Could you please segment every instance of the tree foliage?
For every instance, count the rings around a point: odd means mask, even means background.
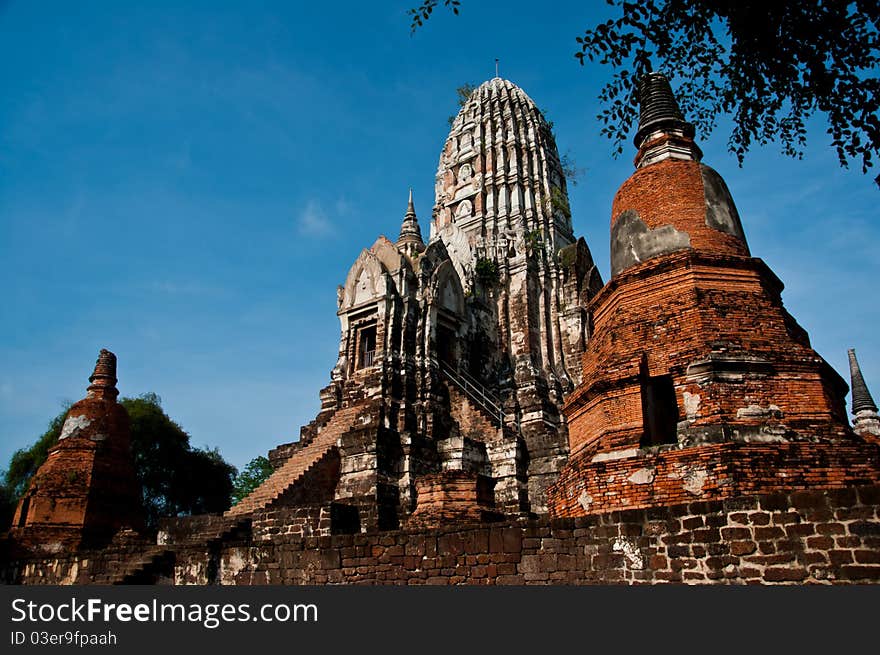
[[[419,27],[423,25],[425,21],[429,18],[438,4],[440,0],[425,0],[419,7],[415,7],[408,10],[408,14],[411,18],[411,29],[413,32]],[[443,0],[443,5],[452,10],[454,14],[459,15],[460,0]]]
[[[165,413],[161,406],[161,399],[155,394],[149,393],[133,398],[123,398],[119,401],[129,413],[131,429],[131,445],[136,471],[142,487],[142,497],[148,525],[154,525],[160,517],[225,511],[229,506],[236,469],[225,461],[216,449],[199,449],[191,446],[189,435]],[[65,407],[63,411],[51,421],[47,429],[31,447],[15,451],[3,479],[0,510],[4,527],[10,523],[17,501],[27,489],[30,480],[47,457],[49,449],[56,444],[69,408]]]
[[[806,121],[816,113],[825,114],[827,130],[842,167],[856,161],[865,174],[880,154],[880,78],[877,73],[880,56],[880,5],[874,0],[760,0],[605,0],[615,9],[616,17],[589,28],[576,39],[580,50],[574,54],[581,64],[591,60],[612,68],[611,78],[600,91],[602,133],[611,139],[618,155],[636,120],[638,109],[634,93],[635,82],[645,71],[660,70],[675,82],[684,114],[708,137],[723,114],[734,119],[727,146],[741,164],[752,145],[778,142],[786,155],[801,158],[806,144]],[[439,2],[428,0],[410,12],[413,30],[422,25]]]
[[[66,402],[61,412],[50,421],[45,432],[28,448],[15,451],[10,460],[9,464],[0,481],[0,532],[4,531],[11,523],[16,506],[18,501],[25,492],[31,479],[39,467],[47,458],[49,449],[58,441],[70,404]]]
[[[60,435],[70,404],[66,402],[61,412],[50,421],[45,432],[39,437],[33,445],[26,449],[19,449],[13,453],[4,480],[4,484],[11,498],[15,499],[13,503],[24,494],[31,479],[39,467],[47,458],[49,449],[56,444]]]
[[[248,495],[267,479],[271,475],[274,470],[271,464],[267,458],[263,456],[258,456],[249,462],[245,467],[235,478],[233,485],[232,499],[233,503],[237,503]]]

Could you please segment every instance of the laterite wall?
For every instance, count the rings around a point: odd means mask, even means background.
[[[880,486],[864,486],[833,490],[770,494],[609,513],[572,519],[425,530],[301,538],[279,534],[263,541],[241,540],[203,548],[181,549],[162,559],[149,573],[157,583],[290,584],[630,584],[675,582],[748,584],[807,583],[880,583]],[[89,583],[94,576],[122,563],[132,553],[108,551],[77,556],[8,563],[3,570],[7,581],[29,583]]]

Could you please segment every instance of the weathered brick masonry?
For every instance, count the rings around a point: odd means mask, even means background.
[[[381,237],[355,261],[337,295],[341,332],[339,355],[315,420],[301,430],[301,439],[270,452],[274,475],[223,515],[167,519],[154,536],[124,529],[136,511],[111,504],[132,497],[124,411],[115,402],[115,374],[99,360],[89,398],[71,408],[63,441],[51,453],[17,512],[2,574],[9,582],[290,584],[815,583],[880,582],[880,417],[851,350],[854,425],[845,414],[846,383],[810,345],[809,337],[782,305],[782,283],[763,261],[751,256],[736,206],[721,176],[707,166],[664,76],[653,72],[638,82],[641,106],[634,174],[620,187],[611,210],[611,279],[604,287],[585,242],[573,235],[563,170],[552,133],[534,103],[515,84],[496,78],[479,86],[456,117],[440,158],[430,240],[423,242],[411,197],[397,243]],[[102,550],[90,536],[99,533],[109,544]]]
[[[60,552],[82,546],[93,547],[110,541],[120,529],[142,527],[140,492],[134,472],[130,446],[128,413],[117,401],[116,355],[106,350],[101,350],[85,398],[72,405],[67,415],[57,444],[51,448],[47,458],[32,479],[15,512],[11,532],[19,546],[46,552]]]
[[[628,458],[593,461],[586,458],[575,459],[563,472],[559,483],[550,490],[555,516],[568,517],[621,509],[666,506],[700,500],[725,499],[765,492],[839,488],[875,483],[880,465],[880,448],[857,444],[839,445],[794,443],[784,444],[748,444],[728,442],[683,449],[670,449],[655,453],[636,451]]]
[[[64,557],[14,561],[3,570],[7,582],[41,584],[107,582],[109,572],[124,570],[127,562],[150,560],[139,569],[129,568],[131,581],[159,583],[278,584],[623,584],[678,583],[711,584],[880,583],[880,486],[859,486],[846,489],[769,494],[608,513],[574,519],[521,521],[514,523],[460,525],[437,529],[302,538],[289,534],[231,533],[220,543],[146,552],[130,544]]]
[[[782,306],[782,283],[760,259],[751,257],[738,213],[726,185],[715,171],[701,163],[692,125],[684,121],[666,79],[651,73],[640,82],[641,109],[634,174],[617,191],[611,212],[611,279],[588,304],[593,330],[584,352],[582,382],[566,399],[564,408],[569,430],[569,459],[547,493],[552,516],[569,517],[611,510],[676,504],[694,497],[718,499],[776,490],[836,488],[880,482],[880,458],[871,431],[876,422],[876,408],[862,392],[864,414],[857,434],[849,424],[845,410],[846,383],[811,346],[807,333]]]

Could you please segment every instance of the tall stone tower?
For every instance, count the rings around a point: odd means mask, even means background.
[[[585,305],[602,283],[585,242],[573,236],[565,175],[551,129],[531,98],[515,84],[497,77],[477,87],[458,114],[442,151],[437,174],[431,240],[443,240],[467,295],[475,297],[466,327],[456,332],[461,345],[456,362],[504,399],[528,452],[529,498],[531,511],[545,512],[543,493],[567,454],[566,429],[559,411],[563,398],[581,379],[580,358],[589,335]]]
[[[765,491],[877,482],[879,451],[856,436],[848,424],[845,407],[846,382],[811,348],[808,335],[785,309],[781,299],[782,283],[762,260],[751,257],[737,210],[722,178],[702,162],[692,125],[685,121],[665,77],[653,72],[639,82],[641,113],[636,137],[636,170],[614,196],[611,221],[611,279],[589,305],[594,328],[583,359],[583,381],[566,401],[565,412],[569,422],[571,458],[552,492],[554,514],[564,516]]]
[[[229,512],[240,516],[275,505],[301,504],[307,486],[315,517],[329,517],[329,531],[387,529],[415,519],[422,523],[503,514],[546,513],[545,492],[568,456],[567,428],[561,411],[564,396],[581,380],[580,360],[590,334],[585,306],[603,284],[585,241],[574,237],[564,174],[552,132],[534,102],[513,83],[496,77],[475,90],[455,119],[441,155],[436,178],[436,199],[428,242],[424,243],[411,194],[396,243],[382,236],[356,259],[337,295],[341,330],[339,355],[328,386],[321,392],[322,409],[313,423],[303,429],[300,441],[278,447],[269,456],[278,469],[262,488]],[[321,471],[322,483],[307,480]]]

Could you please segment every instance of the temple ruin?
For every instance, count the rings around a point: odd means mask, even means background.
[[[103,350],[86,399],[72,407],[62,437],[21,503],[6,542],[11,551],[4,575],[11,582],[311,583],[488,584],[623,582],[878,582],[880,577],[880,419],[853,351],[849,351],[854,423],[846,412],[847,384],[810,345],[808,334],[782,306],[782,283],[762,260],[751,255],[740,216],[722,176],[701,161],[702,153],[664,75],[651,72],[640,81],[635,171],[621,186],[611,208],[611,279],[604,284],[586,242],[573,233],[565,175],[553,134],[535,103],[517,85],[497,77],[476,88],[454,120],[440,156],[429,235],[425,241],[411,195],[396,240],[381,236],[359,255],[336,292],[341,344],[316,416],[293,443],[279,445],[268,454],[275,473],[222,516],[168,517],[155,535],[141,530],[132,496],[124,412],[115,402],[115,357]],[[113,489],[113,505],[99,503]]]

